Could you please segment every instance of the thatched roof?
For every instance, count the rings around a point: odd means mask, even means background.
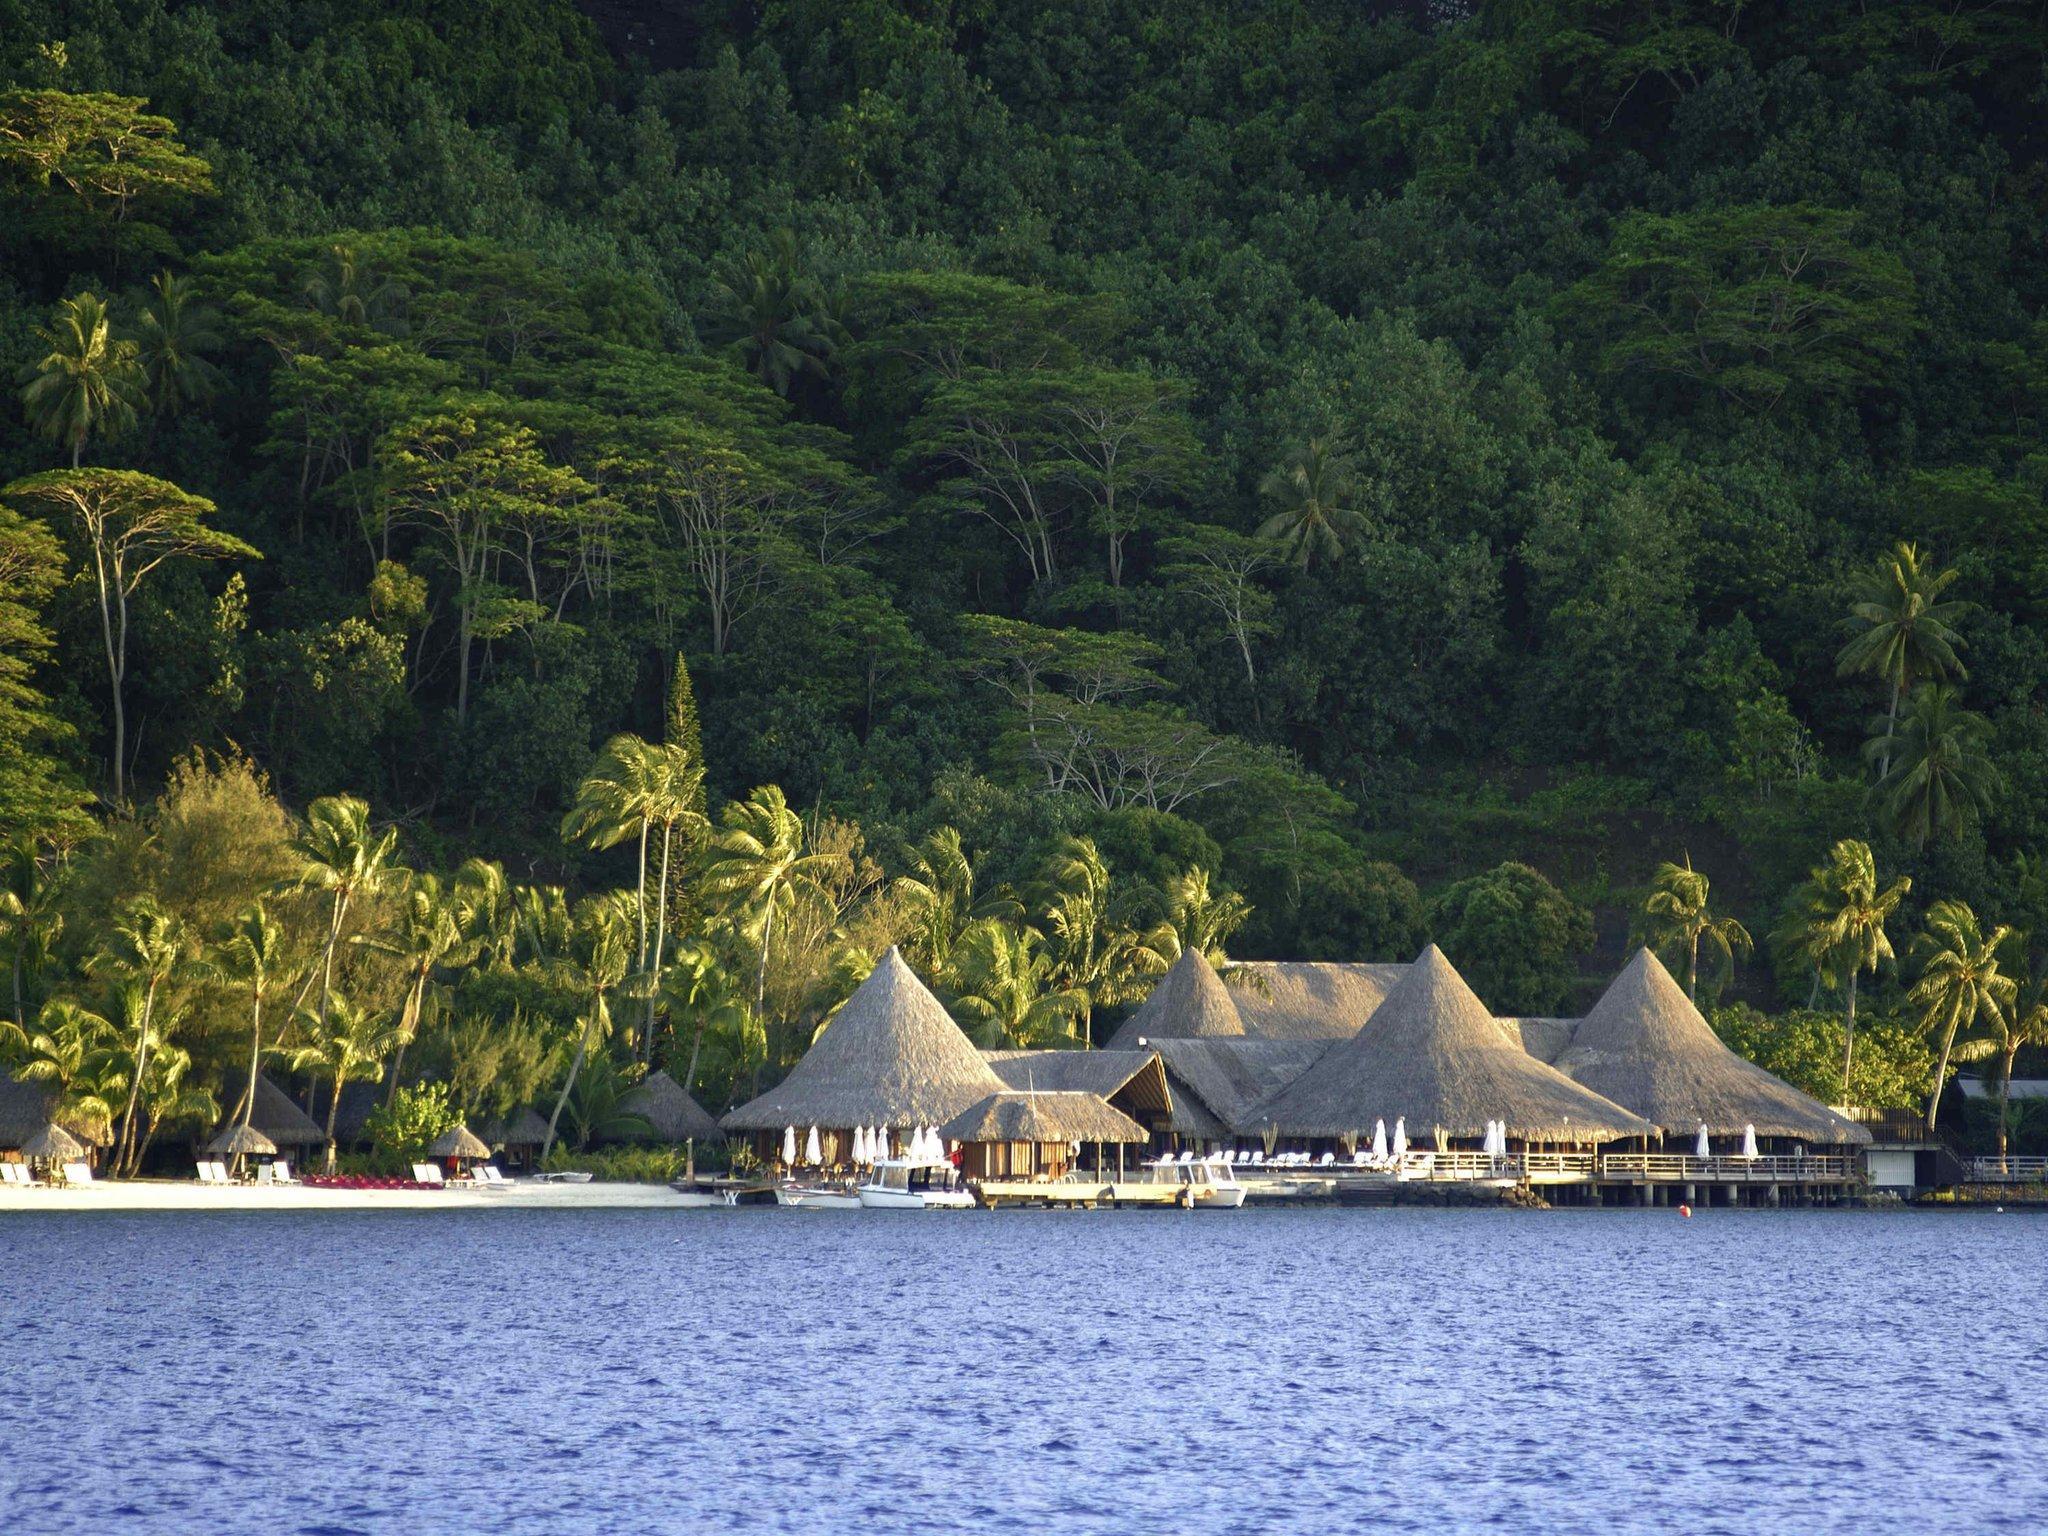
[[[1648,949],[1641,949],[1578,1026],[1557,1066],[1577,1081],[1655,1122],[1670,1136],[1690,1136],[1704,1123],[1711,1134],[1736,1135],[1752,1124],[1758,1134],[1832,1145],[1868,1143],[1870,1133],[1733,1052],[1720,1040],[1660,961]]]
[[[110,1128],[92,1124],[75,1115],[52,1113],[59,1099],[57,1089],[43,1082],[18,1079],[0,1072],[0,1148],[18,1147],[55,1120],[76,1140],[87,1145],[108,1145],[111,1139]]]
[[[1447,1137],[1479,1138],[1491,1119],[1503,1119],[1513,1138],[1589,1142],[1652,1134],[1656,1127],[1528,1055],[1516,1045],[1436,947],[1430,944],[1355,1037],[1335,1044],[1301,1077],[1247,1114],[1239,1127],[1306,1136],[1343,1136],[1370,1132],[1376,1120],[1405,1117],[1411,1137],[1426,1137],[1439,1127]]]
[[[1233,966],[1226,980],[1247,1034],[1261,1039],[1324,1040],[1347,1038],[1358,1031],[1409,969],[1402,963],[1285,961],[1280,962],[1251,961]]]
[[[1007,1085],[1015,1089],[1092,1092],[1107,1100],[1122,1099],[1128,1113],[1168,1117],[1174,1107],[1162,1060],[1155,1051],[1044,1049],[982,1052],[986,1060]]]
[[[386,1101],[388,1089],[382,1082],[371,1080],[358,1080],[344,1085],[334,1124],[335,1140],[342,1145],[356,1144],[369,1140],[368,1120],[371,1113]],[[324,1093],[321,1102],[324,1108]]]
[[[84,1155],[84,1148],[77,1139],[56,1122],[47,1122],[22,1142],[19,1150],[24,1157],[60,1161],[78,1158]]]
[[[503,1122],[495,1122],[479,1128],[479,1136],[492,1145],[508,1148],[538,1147],[545,1142],[547,1135],[547,1122],[530,1107],[522,1107]]]
[[[464,1125],[458,1124],[435,1139],[427,1148],[427,1156],[437,1158],[487,1159],[491,1155],[490,1148]]]
[[[249,1123],[274,1143],[274,1149],[322,1144],[326,1141],[325,1129],[313,1120],[266,1075],[258,1075],[255,1102]],[[240,1101],[244,1077],[234,1077],[224,1085],[222,1102],[231,1112]]]
[[[1148,1131],[1096,1094],[1083,1091],[1026,1092],[1012,1090],[990,1095],[940,1127],[941,1136],[950,1141],[1059,1143],[1076,1141],[1106,1143],[1144,1142]]]
[[[252,1125],[246,1126],[237,1123],[218,1134],[206,1146],[206,1153],[215,1157],[248,1155],[271,1156],[279,1152],[276,1144],[266,1135]]]
[[[1141,1049],[1140,1041],[1158,1038],[1243,1038],[1248,1032],[1230,993],[1198,947],[1187,947],[1156,984],[1143,1003],[1116,1029],[1105,1048],[1114,1051]]]
[[[1255,1104],[1302,1076],[1331,1046],[1321,1040],[1164,1040],[1155,1043],[1174,1091],[1172,1129],[1183,1137],[1222,1139],[1240,1117]]]
[[[1570,1043],[1579,1021],[1571,1018],[1537,1017],[1510,1017],[1498,1020],[1510,1039],[1537,1060],[1554,1065],[1558,1057]]]
[[[774,1131],[790,1125],[835,1128],[876,1125],[897,1129],[944,1122],[1006,1086],[893,947],[843,1006],[781,1084],[725,1115],[725,1130]]]
[[[646,1121],[649,1130],[626,1132],[623,1140],[677,1143],[693,1140],[722,1142],[725,1138],[716,1121],[666,1071],[653,1071],[619,1100],[618,1109]]]

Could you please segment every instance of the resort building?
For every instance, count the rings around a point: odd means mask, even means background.
[[[1037,1049],[1025,1050],[983,1051],[984,1058],[1010,1088],[1032,1092],[1085,1092],[1099,1097],[1138,1124],[1149,1135],[1171,1134],[1178,1106],[1159,1053],[1148,1049],[1108,1050]]]
[[[810,1129],[819,1131],[822,1165],[850,1164],[853,1130],[875,1126],[903,1140],[914,1129],[941,1125],[1009,1088],[893,946],[826,1026],[813,1045],[780,1084],[726,1114],[721,1123],[727,1132],[749,1135],[764,1165],[776,1161],[785,1130],[793,1127],[807,1142]]]
[[[960,1148],[962,1172],[978,1181],[1021,1181],[1058,1179],[1076,1166],[1084,1147],[1092,1151],[1086,1165],[1101,1171],[1107,1166],[1101,1150],[1106,1146],[1126,1147],[1147,1141],[1147,1129],[1097,1094],[1078,1090],[1053,1091],[1009,1090],[989,1096],[938,1127],[943,1140]]]

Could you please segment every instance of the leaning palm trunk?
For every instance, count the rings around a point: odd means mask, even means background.
[[[673,821],[664,827],[654,946],[643,1032],[641,1058],[643,1064],[651,1064],[656,1011],[661,982],[667,918],[667,899],[671,857]]]
[[[339,1102],[347,1074],[347,1063],[338,1062],[326,1125],[327,1142],[325,1164],[326,1171],[331,1174],[335,1171],[337,1162],[337,1150],[335,1138],[338,1116]]]
[[[237,1107],[236,1121],[241,1128],[247,1129],[251,1123],[261,1051],[261,999],[259,993],[253,1001],[252,1016],[252,1036],[250,1065],[241,1103]]]
[[[137,1045],[128,1100],[124,1115],[114,1163],[117,1173],[124,1166],[131,1148],[142,1085],[147,1064],[149,1031],[153,1008],[154,988],[153,983],[146,992],[142,1019],[139,1027]]]
[[[427,967],[421,966],[410,990],[398,1033],[390,1074],[385,1104],[387,1109],[395,1105],[395,1098],[401,1079],[406,1048],[415,1035],[423,1007],[424,993],[428,978]]]
[[[601,992],[594,999],[569,1070],[550,1115],[540,1157],[544,1165],[555,1141],[559,1119],[579,1075],[604,1007]]]
[[[1842,1103],[1846,1106],[1850,1104],[1850,1087],[1856,1026],[1857,973],[1852,970],[1848,988],[1845,1024],[1845,1050],[1842,1080]]]
[[[1926,1130],[1931,1135],[1935,1133],[1940,1099],[1946,1083],[1954,1041],[1961,1023],[1960,1012],[1952,1009],[1944,1030],[1936,1077],[1930,1095],[1926,1119]]]
[[[2014,1065],[2019,1046],[2016,1041],[2005,1050],[2002,1067],[1998,1139],[2000,1159],[2005,1159],[2009,1154],[2008,1142],[2011,1080]]]

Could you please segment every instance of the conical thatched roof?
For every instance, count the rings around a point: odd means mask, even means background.
[[[649,1130],[629,1132],[621,1140],[677,1143],[691,1140],[724,1141],[724,1136],[716,1121],[667,1072],[658,1070],[651,1073],[619,1100],[618,1109],[646,1121]]]
[[[250,1124],[275,1143],[274,1149],[322,1144],[327,1140],[324,1128],[315,1122],[266,1075],[259,1075]],[[224,1085],[223,1104],[231,1111],[240,1100],[243,1077],[232,1079]]]
[[[84,1149],[80,1142],[61,1126],[53,1122],[48,1122],[23,1141],[19,1150],[25,1158],[42,1159],[61,1161],[83,1157]]]
[[[783,1083],[725,1115],[725,1130],[776,1131],[786,1126],[840,1128],[875,1124],[895,1129],[942,1123],[1006,1086],[893,947],[835,1016]]]
[[[1145,1048],[1138,1041],[1159,1038],[1242,1038],[1247,1031],[1232,996],[1199,948],[1185,948],[1138,1009],[1118,1027],[1104,1049],[1133,1050]]]
[[[435,1139],[427,1149],[427,1155],[436,1158],[486,1159],[491,1155],[490,1149],[464,1125],[458,1124]]]
[[[494,1145],[509,1148],[538,1147],[546,1141],[547,1123],[530,1107],[521,1107],[504,1122],[483,1128],[480,1133],[481,1138]]]
[[[1080,1091],[1027,1092],[1011,1090],[990,1095],[940,1127],[941,1134],[947,1141],[1060,1143],[1076,1141],[1106,1143],[1144,1142],[1148,1134],[1143,1127],[1095,1093]]]
[[[1556,1065],[1573,1079],[1653,1121],[1671,1136],[1690,1136],[1704,1123],[1711,1134],[1736,1135],[1752,1124],[1758,1134],[1832,1145],[1868,1143],[1869,1133],[1725,1046],[1662,964],[1647,948],[1639,950],[1578,1027]]]
[[[205,1149],[209,1155],[216,1157],[246,1155],[273,1156],[279,1151],[276,1145],[267,1135],[251,1126],[243,1126],[238,1123],[221,1132],[208,1143]]]
[[[1491,1119],[1503,1119],[1510,1138],[1594,1142],[1655,1133],[1655,1126],[1529,1056],[1515,1044],[1433,943],[1426,948],[1356,1036],[1333,1045],[1302,1076],[1248,1113],[1240,1127],[1306,1136],[1343,1136],[1370,1132],[1376,1120],[1405,1117],[1411,1137],[1424,1138],[1438,1128],[1450,1138],[1479,1138]]]

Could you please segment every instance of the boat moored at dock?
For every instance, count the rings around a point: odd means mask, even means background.
[[[864,1208],[910,1210],[974,1208],[976,1201],[961,1173],[947,1160],[926,1158],[887,1158],[878,1160],[858,1190],[858,1204]]]

